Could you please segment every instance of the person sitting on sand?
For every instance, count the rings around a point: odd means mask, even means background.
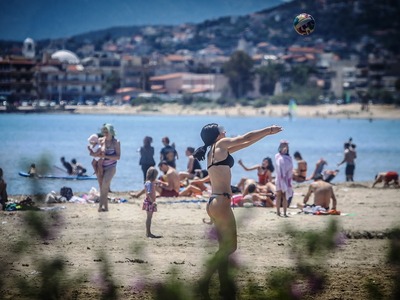
[[[206,177],[199,179],[192,180],[188,186],[186,187],[181,191],[180,190],[179,196],[192,196],[203,195],[203,191],[204,192],[210,189],[205,184],[210,182],[210,180],[209,176],[206,176]]]
[[[398,187],[399,187],[399,179],[398,181],[399,176],[397,172],[393,171],[389,171],[387,172],[383,172],[379,173],[375,176],[375,180],[372,186],[373,188],[378,183],[384,182],[384,186],[382,187],[389,187],[392,181],[393,181],[393,186]]]
[[[297,151],[293,154],[293,156],[297,162],[297,169],[293,169],[293,175],[292,180],[299,183],[303,182],[306,180],[307,168],[307,162],[302,158],[301,154]]]
[[[195,177],[196,171],[201,170],[201,166],[199,161],[195,158],[194,159],[193,154],[195,150],[193,147],[187,147],[186,151],[185,153],[188,158],[187,170],[185,171],[179,172],[179,176],[180,180],[188,179],[192,179]]]
[[[319,206],[323,208],[327,211],[330,210],[330,201],[332,198],[332,204],[331,209],[336,211],[337,201],[336,196],[335,196],[332,185],[330,183],[326,182],[322,179],[322,175],[319,175],[314,178],[314,182],[310,184],[308,191],[303,200],[303,204],[298,204],[298,207],[302,209],[305,207],[312,193],[314,193],[314,202],[313,206]]]
[[[274,167],[272,161],[270,157],[267,157],[262,160],[261,164],[257,164],[251,167],[246,167],[241,160],[238,161],[239,165],[243,167],[244,170],[248,171],[257,170],[258,182],[258,184],[263,185],[267,184],[267,183],[272,181],[272,174],[274,171]],[[241,179],[245,181],[246,178]],[[238,187],[240,184],[239,182]]]
[[[252,183],[247,186],[246,190],[243,194],[243,202],[245,203],[249,201],[249,199],[251,204],[252,202],[254,206],[267,207],[273,207],[275,206],[273,200],[275,197],[273,193],[260,193],[257,189],[257,188],[256,184]]]
[[[168,165],[167,161],[161,161],[158,166],[160,170],[164,173],[164,176],[162,176],[162,180],[158,181],[157,190],[161,197],[175,197],[179,196],[180,184],[179,175],[177,171],[172,167]]]

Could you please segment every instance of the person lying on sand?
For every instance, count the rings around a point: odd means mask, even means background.
[[[397,172],[393,171],[389,171],[387,172],[383,172],[379,173],[375,176],[375,180],[372,186],[373,188],[378,183],[384,182],[384,187],[389,187],[392,181],[393,181],[393,186],[398,187],[399,187],[399,182],[398,180],[399,176]]]

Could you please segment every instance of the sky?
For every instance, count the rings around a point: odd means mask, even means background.
[[[146,25],[176,25],[189,22],[194,23],[199,23],[205,20],[214,19],[225,16],[238,16],[260,11],[267,8],[276,6],[289,0],[0,0],[0,40],[22,41],[28,37],[38,40],[48,38],[66,38],[78,34],[96,30],[119,26]]]

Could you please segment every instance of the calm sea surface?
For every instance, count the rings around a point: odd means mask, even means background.
[[[239,117],[193,116],[188,117],[178,116],[147,116],[36,114],[1,114],[0,119],[1,136],[0,151],[0,167],[3,168],[9,194],[27,194],[37,191],[47,193],[53,190],[58,192],[62,186],[69,186],[76,192],[89,191],[92,186],[97,187],[97,181],[39,180],[39,190],[34,185],[35,180],[18,176],[18,171],[28,171],[30,163],[35,162],[40,173],[40,161],[46,158],[50,165],[61,166],[59,158],[64,155],[68,161],[75,158],[91,171],[91,159],[87,150],[87,138],[93,133],[98,133],[101,125],[106,122],[114,125],[121,143],[121,159],[118,163],[116,175],[112,183],[112,190],[119,191],[137,190],[142,188],[142,174],[139,164],[139,155],[137,151],[146,135],[153,137],[153,144],[156,154],[154,159],[159,160],[159,152],[162,146],[161,140],[163,136],[168,136],[175,144],[180,157],[177,163],[177,170],[185,170],[187,161],[184,152],[187,146],[197,147],[202,145],[199,134],[203,125],[214,122],[224,125],[228,136],[233,136],[273,124],[281,125],[285,129],[282,133],[268,137],[246,149],[233,154],[235,160],[242,159],[246,166],[257,164],[266,156],[274,157],[280,139],[287,139],[290,143],[290,152],[299,151],[308,164],[311,173],[318,158],[323,157],[328,161],[328,168],[336,168],[336,164],[343,159],[343,144],[351,136],[357,147],[357,155],[355,177],[355,181],[372,181],[376,172],[392,170],[400,172],[400,120],[375,120],[371,123],[367,120],[341,119],[294,119],[259,117],[255,118]],[[244,176],[256,178],[256,171],[246,172],[236,163],[232,170],[234,185]],[[344,164],[339,174],[332,182],[343,182],[345,178],[344,173]]]

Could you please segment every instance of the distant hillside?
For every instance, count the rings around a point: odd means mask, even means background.
[[[237,46],[238,37],[242,37],[250,43],[268,42],[278,46],[289,46],[294,44],[307,45],[314,45],[320,41],[329,41],[333,51],[340,42],[348,52],[356,51],[357,42],[362,41],[367,45],[369,40],[373,44],[380,43],[382,47],[396,53],[400,53],[400,1],[394,0],[295,0],[270,9],[265,10],[249,15],[238,17],[222,17],[214,20],[210,20],[197,24],[192,24],[193,38],[186,42],[166,44],[160,44],[159,38],[171,36],[172,31],[179,31],[180,26],[152,26],[156,29],[154,34],[144,34],[145,26],[117,27],[78,35],[66,40],[59,41],[55,40],[51,41],[53,46],[62,45],[73,51],[80,47],[84,42],[90,42],[98,48],[106,41],[115,39],[124,36],[142,35],[147,46],[151,49],[155,49],[161,52],[170,52],[180,49],[198,50],[210,44],[214,44],[228,53]],[[292,23],[295,16],[302,12],[307,12],[314,16],[316,23],[316,29],[314,33],[307,37],[298,36],[293,29]],[[0,49],[9,49],[16,43],[6,42],[0,42]],[[38,41],[38,49],[49,45],[49,40]]]

